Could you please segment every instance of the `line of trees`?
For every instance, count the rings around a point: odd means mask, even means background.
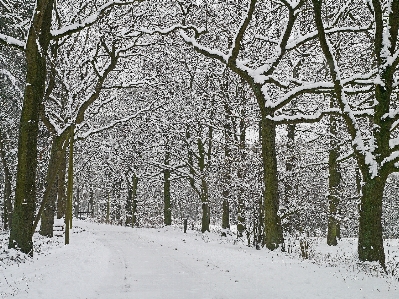
[[[398,164],[398,128],[399,0],[344,1],[296,0],[221,2],[208,0],[196,1],[80,1],[76,6],[49,0],[25,1],[0,1],[0,96],[5,109],[1,111],[0,144],[4,196],[2,217],[5,230],[10,228],[10,246],[33,255],[32,235],[41,218],[40,234],[51,237],[54,217],[65,218],[67,228],[72,226],[72,214],[82,212],[106,221],[134,226],[155,223],[172,224],[175,220],[189,218],[200,223],[202,232],[209,231],[211,222],[220,225],[226,234],[233,224],[237,224],[237,236],[248,240],[249,244],[274,250],[282,246],[285,236],[306,233],[326,236],[328,245],[337,245],[340,237],[358,234],[358,258],[363,261],[377,261],[385,268],[384,231],[393,231],[395,205],[383,206],[385,200],[394,196],[393,188]],[[17,19],[11,17],[16,8],[19,14]],[[19,131],[18,139],[12,129],[17,127]]]

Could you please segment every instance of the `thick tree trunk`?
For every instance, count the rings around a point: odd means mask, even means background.
[[[53,227],[54,223],[55,207],[56,193],[57,189],[55,183],[51,188],[49,197],[45,204],[43,212],[41,216],[41,222],[40,229],[39,231],[40,235],[45,236],[50,238],[53,237]]]
[[[172,223],[171,210],[171,200],[170,183],[170,179],[171,173],[170,169],[165,169],[163,170],[164,176],[164,224],[167,225],[171,225]],[[169,166],[170,162],[170,155],[169,151],[165,151],[164,164],[168,166]]]
[[[8,166],[6,158],[6,152],[1,130],[0,131],[0,157],[2,161],[3,166],[4,178],[4,191],[3,214],[3,226],[6,231],[12,224],[12,201],[11,197],[12,189],[12,182],[11,173]]]
[[[39,122],[39,112],[44,95],[46,78],[46,55],[51,37],[50,33],[52,17],[53,4],[53,0],[37,0],[36,10],[33,18],[26,45],[26,58],[27,66],[26,85],[22,112],[20,122],[18,146],[18,161],[16,182],[15,203],[13,214],[13,220],[10,233],[9,244],[9,248],[18,248],[25,253],[33,256],[33,249],[32,234],[36,205],[36,179],[37,157],[37,142]]]
[[[43,199],[44,202],[41,204],[44,204],[42,213],[41,218],[40,234],[49,237],[53,237],[53,229],[55,210],[55,205],[57,194],[57,179],[55,178],[59,172],[59,163],[60,157],[64,154],[63,149],[63,143],[60,137],[55,137],[52,144],[50,159],[48,168],[46,181],[47,183],[46,188]]]
[[[262,156],[264,171],[263,177],[265,186],[264,193],[264,244],[268,249],[273,250],[283,243],[283,232],[281,224],[281,220],[278,214],[279,207],[278,188],[278,181],[277,162],[275,142],[276,132],[276,126],[273,121],[269,120],[264,116],[262,118],[262,122],[261,126]]]
[[[329,163],[329,183],[328,206],[328,221],[327,240],[327,244],[331,246],[337,246],[337,238],[340,239],[340,230],[339,213],[338,206],[340,202],[339,195],[339,186],[341,178],[341,175],[338,168],[338,163],[339,151],[337,141],[337,121],[335,116],[330,116],[330,140]]]
[[[366,178],[363,183],[360,208],[358,250],[359,258],[362,261],[379,261],[384,268],[385,266],[385,257],[383,244],[382,223],[382,209],[383,195],[386,179],[386,178],[377,177],[373,178]]]

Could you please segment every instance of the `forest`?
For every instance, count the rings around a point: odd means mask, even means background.
[[[70,229],[75,218],[137,228],[184,225],[204,233],[216,228],[221,236],[232,236],[258,250],[289,251],[288,240],[300,240],[303,258],[307,257],[306,238],[322,237],[329,246],[338,246],[342,238],[357,238],[357,255],[360,262],[378,262],[386,272],[385,239],[399,239],[398,171],[399,167],[399,0],[274,0],[268,1],[246,0],[137,0],[127,1],[0,0],[0,158],[1,228],[9,237],[8,246],[29,255],[34,256],[33,234],[38,230],[40,235],[51,238],[54,234],[54,220],[63,219],[65,226],[65,244],[70,243]]]

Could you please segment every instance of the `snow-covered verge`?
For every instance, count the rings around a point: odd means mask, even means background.
[[[203,234],[194,230],[189,230],[185,235],[179,227],[171,227],[156,229],[129,228],[78,221],[75,221],[70,245],[64,247],[62,238],[45,239],[35,234],[36,253],[33,260],[13,250],[7,250],[7,234],[0,234],[0,298],[202,298],[351,298],[399,298],[398,268],[393,266],[399,259],[398,240],[390,240],[386,247],[389,275],[384,274],[377,265],[358,263],[356,257],[356,239],[345,239],[336,247],[326,246],[323,239],[309,239],[309,260],[300,259],[300,248],[296,243],[291,253],[265,250],[257,250],[237,241],[234,236],[221,237],[215,232]]]

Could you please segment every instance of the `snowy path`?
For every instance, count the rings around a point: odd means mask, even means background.
[[[374,298],[395,299],[399,298],[398,283],[385,278],[370,277],[362,273],[356,274],[343,268],[323,267],[288,257],[280,253],[271,253],[266,250],[257,251],[241,245],[221,244],[221,239],[212,234],[204,236],[196,232],[190,231],[186,235],[175,229],[135,229],[78,222],[87,231],[72,235],[71,245],[53,249],[45,256],[37,256],[33,262],[0,268],[0,298],[61,298],[116,299],[121,298],[154,299],[161,298],[186,299],[224,298],[228,299],[241,298],[276,298],[280,299],[311,298]]]

